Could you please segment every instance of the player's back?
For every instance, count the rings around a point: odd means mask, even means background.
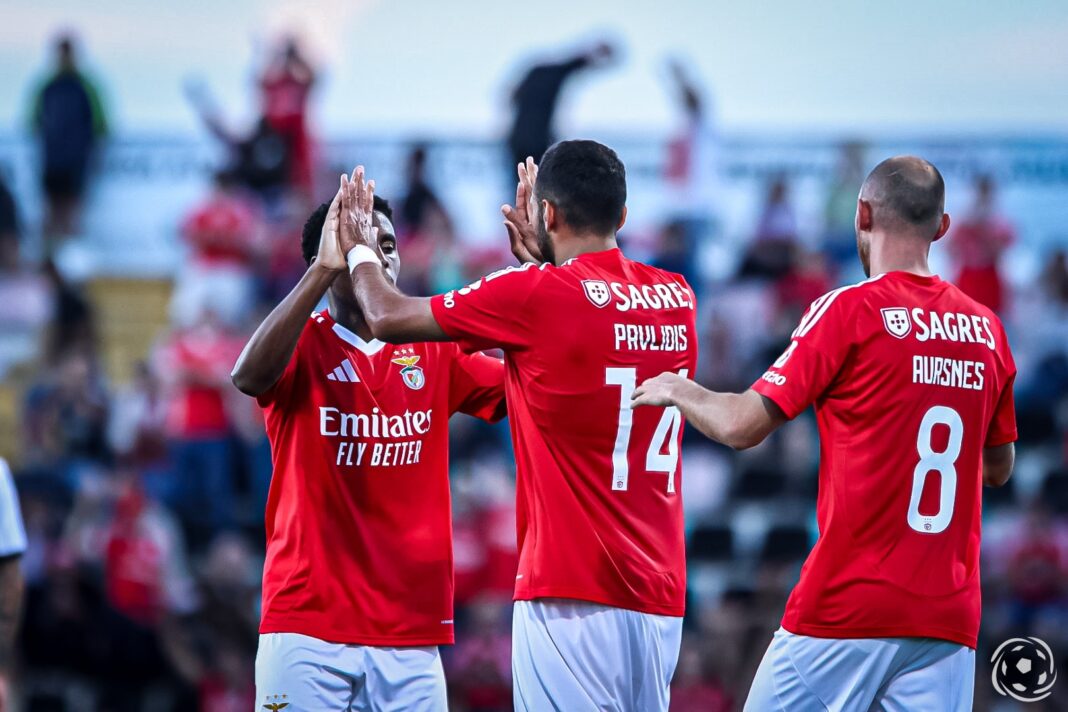
[[[684,548],[679,457],[682,418],[676,409],[630,410],[630,399],[636,384],[667,370],[692,376],[696,360],[693,293],[679,276],[626,259],[617,249],[572,260],[546,275],[538,291],[540,338],[529,350],[514,355],[524,394],[517,399],[512,422],[518,447],[526,461],[521,464],[519,491],[525,516],[520,535],[531,538],[520,553],[518,598],[568,595],[655,613],[681,614],[685,585]]]
[[[582,255],[559,266],[530,267],[493,275],[472,286],[443,296],[434,307],[441,328],[470,348],[498,345],[506,349],[506,392],[517,461],[517,513],[520,554],[515,597],[520,600],[551,597],[573,598],[651,613],[682,616],[685,596],[685,558],[680,475],[681,416],[676,409],[630,409],[631,394],[636,385],[667,370],[693,376],[697,349],[693,292],[680,276],[626,259],[618,249]]]
[[[783,625],[790,632],[821,637],[935,637],[974,646],[980,614],[979,559],[983,448],[1015,440],[1010,389],[1015,370],[1002,326],[994,314],[945,281],[903,272],[892,272],[855,286],[834,291],[814,304],[795,332],[789,348],[756,387],[777,402],[792,418],[799,392],[822,385],[815,402],[821,445],[819,512],[820,536],[787,607]]]

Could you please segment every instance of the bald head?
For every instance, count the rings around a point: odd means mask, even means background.
[[[874,168],[864,182],[860,196],[861,200],[870,203],[872,210],[872,222],[894,231],[906,231],[930,239],[935,239],[939,234],[944,208],[944,180],[935,166],[923,159],[912,156],[898,156],[885,160]]]

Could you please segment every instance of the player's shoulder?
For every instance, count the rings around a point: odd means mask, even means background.
[[[682,275],[625,257],[617,251],[596,253],[598,260],[570,259],[552,272],[556,283],[561,284],[569,300],[580,294],[601,309],[614,302],[617,310],[647,309],[658,310],[683,309],[694,310],[696,302],[694,291]]]
[[[860,310],[871,304],[873,296],[877,296],[883,274],[863,281],[836,287],[812,301],[791,337],[798,338],[810,333],[818,324],[847,321],[855,318]]]
[[[943,280],[948,301],[957,311],[978,316],[989,320],[992,325],[996,326],[999,331],[1004,331],[1001,319],[994,310],[966,293],[953,283]]]
[[[324,338],[334,331],[335,323],[328,312],[315,310],[310,313],[306,326],[301,334],[299,342],[307,342],[313,340],[320,340]]]
[[[505,267],[490,273],[461,288],[449,290],[440,296],[445,306],[450,307],[454,305],[457,297],[465,297],[480,290],[491,291],[498,295],[506,294],[525,295],[530,293],[544,279],[546,268],[552,266],[547,264],[525,263],[521,265]]]

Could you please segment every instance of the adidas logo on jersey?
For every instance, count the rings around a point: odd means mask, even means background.
[[[345,359],[339,366],[334,368],[333,371],[327,374],[327,380],[338,382],[346,382],[357,383],[361,381],[349,359]]]

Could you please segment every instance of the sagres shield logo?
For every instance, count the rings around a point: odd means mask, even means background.
[[[611,300],[611,294],[608,284],[601,280],[583,280],[582,285],[586,296],[592,304],[599,308],[605,307]]]
[[[905,338],[911,331],[911,321],[909,317],[908,312],[905,308],[881,308],[882,316],[886,330],[893,336],[899,339]]]
[[[424,387],[425,383],[425,376],[422,368],[416,365],[419,361],[421,357],[414,354],[414,349],[408,349],[397,350],[390,362],[401,366],[400,374],[406,386],[414,390],[418,390]]]
[[[288,707],[290,704],[287,700],[287,695],[270,695],[266,696],[266,702],[263,704],[263,708],[272,712],[278,712]]]
[[[1025,638],[1011,638],[1000,645],[992,656],[992,684],[999,694],[1024,702],[1039,701],[1049,696],[1057,677],[1053,656],[1049,646],[1040,639],[1032,637]]]

